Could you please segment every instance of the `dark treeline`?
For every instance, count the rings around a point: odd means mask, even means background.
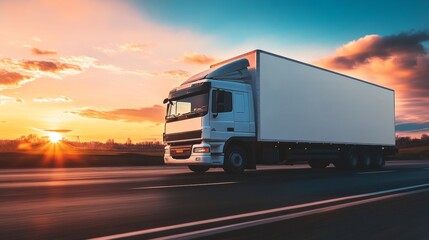
[[[402,147],[413,147],[418,146],[429,145],[429,135],[425,134],[422,134],[420,138],[413,138],[406,136],[402,137],[396,136],[396,145],[401,148]]]

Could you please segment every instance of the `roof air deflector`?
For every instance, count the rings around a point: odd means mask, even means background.
[[[233,62],[224,65],[217,68],[212,68],[195,75],[187,80],[182,85],[203,79],[208,79],[229,80],[246,80],[250,79],[250,74],[247,68],[250,66],[248,59],[240,59]]]

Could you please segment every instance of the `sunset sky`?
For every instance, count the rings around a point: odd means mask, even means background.
[[[0,0],[0,139],[13,139],[33,133],[42,136],[52,132],[59,132],[69,139],[74,141],[78,135],[81,141],[105,141],[112,138],[121,143],[130,138],[135,142],[161,139],[165,109],[162,102],[170,89],[184,81],[190,76],[209,67],[211,63],[256,49],[261,49],[337,71],[391,88],[396,91],[396,119],[398,134],[419,136],[429,130],[429,1],[337,1],[200,1],[192,0],[96,1],[8,1]]]

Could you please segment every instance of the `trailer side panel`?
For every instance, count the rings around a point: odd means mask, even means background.
[[[303,142],[378,145],[395,145],[394,112],[394,91],[352,78],[284,58],[262,52],[259,52],[258,66],[259,84],[253,84],[256,98],[255,104],[259,104],[256,112],[258,121],[257,128],[258,141]]]

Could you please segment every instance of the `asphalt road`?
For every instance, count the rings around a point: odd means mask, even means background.
[[[311,169],[306,165],[284,166],[261,166],[255,171],[248,171],[242,175],[229,175],[218,169],[211,170],[205,174],[193,174],[185,167],[122,167],[100,168],[36,169],[0,169],[0,239],[85,239],[89,238],[112,239],[122,238],[139,239],[296,239],[429,239],[429,161],[392,161],[381,171],[341,171],[331,168],[320,170]]]

